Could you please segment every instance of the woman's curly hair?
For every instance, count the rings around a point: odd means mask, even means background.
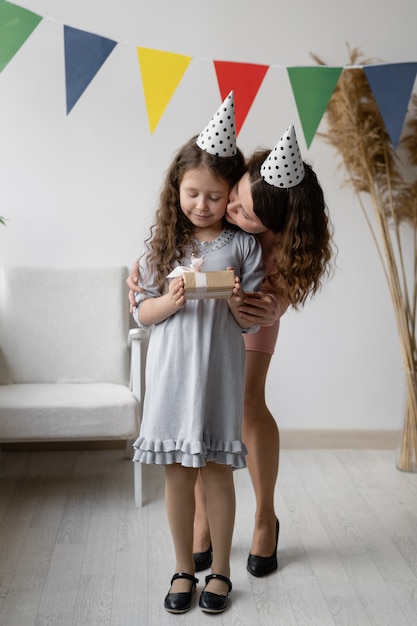
[[[311,166],[304,162],[305,176],[301,182],[292,188],[277,188],[265,182],[260,175],[260,167],[270,152],[269,150],[258,150],[252,156],[247,164],[251,185],[254,212],[265,226],[275,234],[276,240],[273,252],[273,269],[269,279],[278,296],[289,303],[295,308],[306,303],[307,299],[319,290],[322,284],[322,277],[329,274],[332,254],[330,223],[322,189],[316,175]]]
[[[193,245],[193,238],[194,226],[181,210],[179,198],[180,185],[185,173],[192,169],[204,167],[209,170],[215,177],[225,180],[231,188],[242,177],[246,170],[243,154],[238,150],[236,156],[222,157],[212,155],[201,149],[196,144],[197,136],[194,136],[177,152],[167,172],[160,196],[154,224],[151,227],[151,236],[146,240],[149,250],[147,261],[149,271],[156,274],[156,281],[159,287],[163,288],[166,283],[166,276],[172,269],[176,262],[183,258],[186,248]]]

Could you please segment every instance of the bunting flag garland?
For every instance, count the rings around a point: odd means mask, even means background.
[[[394,148],[398,147],[417,73],[417,62],[362,65],[377,105]],[[128,42],[122,42],[135,48],[139,64],[151,135],[158,124],[193,57],[182,54],[140,47]],[[65,77],[67,116],[118,43],[108,38],[61,24],[64,34]],[[350,67],[302,66],[286,68],[307,146],[309,148],[342,72],[349,71]],[[213,64],[222,100],[233,90],[235,103],[236,137],[242,128],[268,70],[280,66],[213,60]],[[0,0],[0,73],[10,62],[44,17],[5,0]]]
[[[66,90],[67,116],[73,107],[117,44],[115,41],[87,32],[73,28],[68,26],[64,26],[65,67],[66,79]]]
[[[137,50],[141,73],[150,129],[152,134],[156,127],[175,91],[192,58],[191,56],[138,47]]]
[[[245,63],[218,61],[214,61],[214,65],[216,73],[222,100],[225,99],[230,91],[234,90],[235,105],[236,137],[238,135],[269,67],[270,66]]]
[[[394,148],[397,149],[400,139],[405,117],[413,88],[417,72],[417,63],[395,63],[397,64],[385,65],[364,66],[363,68],[372,91],[374,98],[383,119],[385,126]]]
[[[34,30],[42,20],[42,17],[30,11],[8,2],[4,0],[0,0],[0,74],[16,53],[30,36]]]
[[[330,98],[335,88],[343,68],[339,67],[314,66],[312,67],[291,67],[287,69],[297,107],[307,146],[309,148],[325,111]]]

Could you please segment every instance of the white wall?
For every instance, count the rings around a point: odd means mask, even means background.
[[[353,0],[343,3],[332,0],[301,1],[292,3],[264,0],[249,4],[246,0],[153,0],[62,0],[21,0],[21,5],[46,17],[0,76],[0,214],[9,218],[7,228],[0,228],[0,265],[102,265],[123,263],[130,266],[140,249],[153,213],[163,174],[175,150],[191,135],[200,131],[221,101],[211,60],[251,62],[277,66],[269,70],[239,136],[239,145],[246,154],[261,145],[272,147],[290,122],[296,125],[303,156],[313,164],[323,185],[335,230],[335,240],[339,250],[335,275],[318,297],[300,312],[289,312],[283,320],[277,353],[272,362],[268,383],[268,401],[282,428],[389,429],[399,428],[402,387],[400,350],[391,302],[374,246],[352,191],[341,187],[343,172],[338,170],[335,152],[318,137],[306,148],[285,68],[289,65],[312,65],[311,51],[332,65],[345,65],[348,60],[346,42],[362,49],[366,55],[388,62],[416,61],[415,31],[417,4],[412,0]],[[66,116],[63,46],[63,23],[120,41],[70,115]],[[135,45],[190,55],[193,59],[155,132],[150,135]],[[30,305],[22,292],[22,304],[30,314]]]

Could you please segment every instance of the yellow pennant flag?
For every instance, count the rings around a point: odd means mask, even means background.
[[[193,57],[180,54],[161,51],[138,47],[137,50],[146,104],[151,133],[153,133],[182,77]]]

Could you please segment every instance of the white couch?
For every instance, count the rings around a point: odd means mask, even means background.
[[[77,267],[69,268],[3,267],[0,271],[0,442],[82,441],[95,440],[127,440],[128,457],[132,458],[131,442],[138,436],[144,389],[144,362],[146,355],[148,332],[136,328],[131,330],[126,280],[128,272],[125,267]],[[142,506],[142,481],[141,464],[132,462],[132,470],[135,474],[135,499],[137,506]]]

